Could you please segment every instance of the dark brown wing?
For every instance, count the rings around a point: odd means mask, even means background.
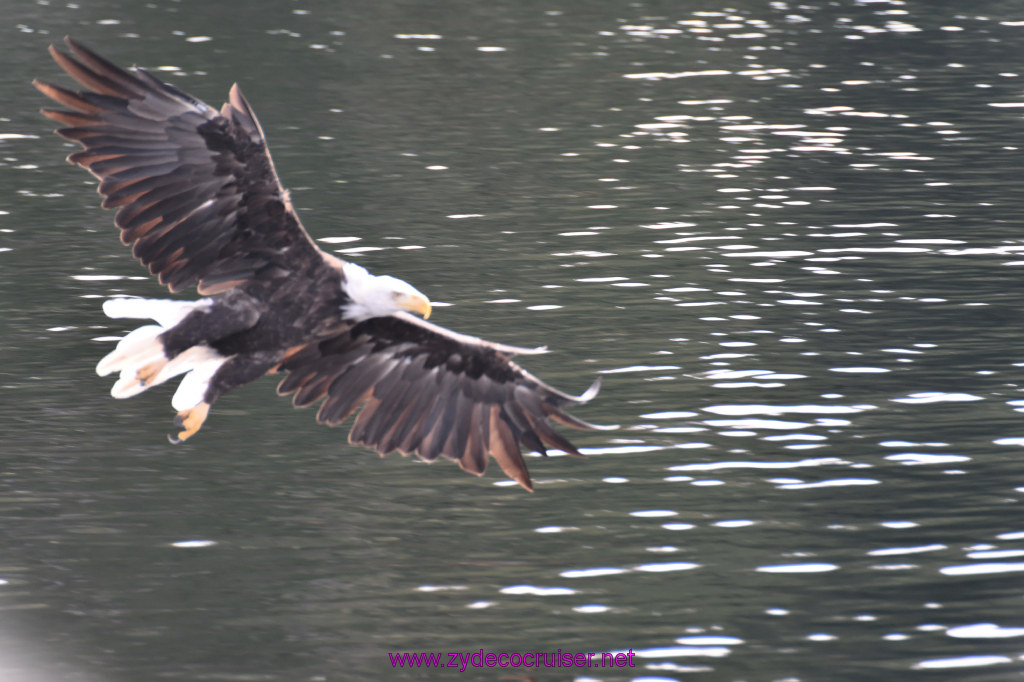
[[[286,275],[324,256],[302,227],[279,182],[259,124],[237,86],[232,87],[229,100],[220,112],[137,68],[130,74],[67,37],[72,57],[50,47],[55,62],[88,90],[78,93],[38,81],[33,83],[41,92],[73,111],[44,109],[43,114],[67,126],[56,132],[86,147],[67,158],[98,176],[104,207],[118,207],[115,220],[124,243],[133,246],[133,254],[174,292],[197,284],[203,295],[222,291],[262,275]]]
[[[295,394],[292,402],[301,408],[325,397],[316,418],[323,423],[336,426],[363,405],[349,435],[350,442],[374,448],[383,455],[395,450],[432,462],[440,456],[457,461],[464,470],[481,476],[485,472],[489,453],[507,475],[530,491],[532,484],[519,445],[545,454],[546,445],[579,456],[578,450],[552,427],[551,421],[582,429],[602,428],[582,421],[562,411],[563,407],[588,401],[598,392],[599,380],[583,396],[573,397],[552,388],[511,361],[511,355],[526,350],[498,345],[455,333],[406,314],[364,320],[344,334],[306,346],[294,352],[278,367],[291,373],[278,386],[279,395]]]

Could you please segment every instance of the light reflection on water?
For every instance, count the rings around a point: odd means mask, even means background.
[[[406,678],[385,668],[387,650],[535,650],[539,641],[569,650],[638,652],[633,678],[678,680],[700,672],[728,679],[934,679],[1006,679],[1022,666],[1020,495],[1019,279],[1021,24],[1003,2],[963,14],[921,3],[742,3],[693,11],[635,6],[619,17],[576,4],[544,12],[495,2],[508,30],[495,33],[491,14],[465,24],[416,13],[399,22],[311,4],[290,16],[253,12],[257,41],[187,13],[147,9],[104,8],[85,38],[123,61],[145,63],[212,100],[237,76],[260,112],[286,183],[323,248],[412,281],[448,305],[441,324],[518,345],[548,344],[554,352],[524,364],[569,391],[599,373],[606,388],[581,417],[624,426],[619,433],[581,435],[586,461],[530,458],[539,493],[526,497],[507,482],[357,454],[273,397],[268,383],[225,402],[203,443],[167,450],[165,397],[110,406],[90,367],[122,329],[105,325],[97,303],[109,295],[159,292],[123,254],[81,176],[57,166],[63,147],[43,135],[29,95],[0,132],[0,167],[13,193],[0,215],[0,257],[9,267],[1,292],[10,330],[2,387],[26,399],[4,409],[6,444],[14,453],[2,498],[17,520],[0,589],[31,633],[58,631],[67,656],[126,680],[159,673],[177,679],[289,679]],[[64,21],[41,10],[18,25],[50,35],[11,48],[31,55],[64,29]],[[251,47],[283,57],[252,74]],[[44,67],[18,61],[16,92]],[[321,67],[338,81],[289,83]],[[576,679],[623,679],[591,670]],[[167,16],[182,22],[167,39]]]

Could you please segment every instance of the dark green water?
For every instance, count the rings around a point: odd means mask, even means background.
[[[439,680],[1011,681],[1024,678],[1024,344],[1020,339],[1024,219],[1024,12],[1018,2],[552,2],[52,2],[5,4],[0,140],[0,678],[16,682]],[[202,432],[185,446],[169,446],[171,389],[117,402],[92,367],[127,328],[102,317],[100,302],[110,294],[162,295],[122,246],[86,174],[61,161],[71,148],[49,133],[31,77],[62,81],[44,48],[69,32],[120,63],[143,65],[214,105],[237,79],[261,117],[281,175],[312,234],[330,251],[408,280],[436,301],[439,324],[502,342],[553,349],[523,363],[561,389],[580,392],[601,372],[605,389],[579,416],[623,429],[577,436],[589,459],[529,459],[538,492],[525,494],[495,473],[478,480],[449,465],[376,458],[275,396],[270,378],[221,399]],[[387,652],[635,651],[635,668],[394,670]]]

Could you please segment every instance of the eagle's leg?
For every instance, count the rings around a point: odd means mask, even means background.
[[[263,305],[244,292],[238,291],[231,291],[214,298],[212,305],[205,306],[192,311],[179,322],[162,333],[159,337],[167,357],[172,358],[196,345],[206,345],[216,347],[218,342],[253,327],[259,320]]]
[[[239,353],[232,356],[222,363],[201,389],[201,399],[196,403],[179,410],[174,422],[175,427],[181,429],[175,436],[168,436],[172,443],[178,443],[188,439],[201,428],[207,417],[212,404],[222,395],[232,389],[250,382],[264,375],[281,361],[284,353],[276,351],[258,351],[250,353]]]

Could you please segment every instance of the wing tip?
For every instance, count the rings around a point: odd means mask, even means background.
[[[74,39],[69,35],[66,34],[63,39],[64,44],[69,48],[74,55],[80,58],[86,57],[89,58],[99,58],[96,54],[82,43]],[[56,45],[51,44],[50,49],[52,54],[60,50],[56,50]]]
[[[579,396],[574,399],[580,403],[584,403],[588,402],[598,395],[602,384],[602,377],[598,376],[592,384]]]
[[[498,463],[505,474],[522,488],[531,493],[535,492],[531,477],[523,462],[522,468],[514,471],[506,470],[499,459]],[[482,476],[484,472],[481,472],[478,476]]]
[[[50,83],[34,77],[31,83],[38,91],[52,99],[57,99],[49,93],[57,91],[58,87]],[[45,110],[42,110],[45,114]]]
[[[596,424],[579,420],[583,424],[585,424],[585,428],[592,430],[605,431],[611,431],[618,430],[622,427],[618,424]]]
[[[618,430],[621,427],[617,424],[604,425],[592,423],[581,419],[573,415],[560,411],[556,411],[548,415],[553,419],[564,425],[574,428],[589,430],[608,431]],[[575,404],[583,404],[593,399],[599,393],[602,383],[602,377],[598,376],[588,389],[578,396],[565,396],[571,402]]]

